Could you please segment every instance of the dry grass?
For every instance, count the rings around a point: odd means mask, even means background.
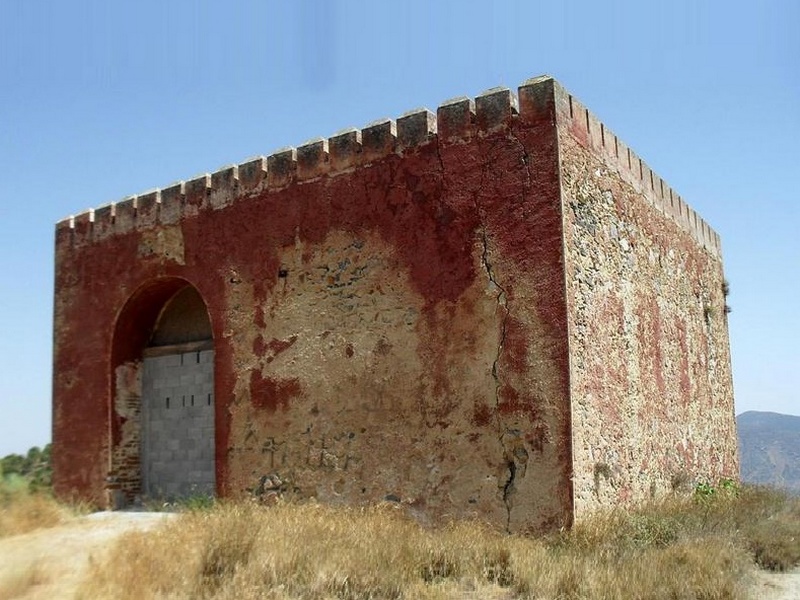
[[[47,493],[33,493],[23,489],[14,491],[0,490],[0,538],[29,532],[37,529],[54,526],[60,523],[71,514],[71,510],[60,504]]]
[[[21,573],[0,577],[0,600],[11,600],[15,598],[20,598],[29,593],[31,589],[41,585],[49,581],[47,573],[37,565],[33,566]]]
[[[763,568],[775,571],[786,571],[800,564],[800,498],[792,498],[768,488],[758,490],[744,489],[741,503],[742,507],[737,524],[746,540],[748,550],[752,553],[756,562]]]
[[[800,513],[800,502],[768,490],[747,488],[740,493],[731,492],[711,497],[668,501],[630,513],[620,511],[590,519],[567,533],[536,539],[505,535],[477,522],[459,522],[431,531],[419,526],[394,505],[365,508],[335,508],[313,504],[279,504],[268,509],[248,504],[220,504],[210,510],[190,512],[154,533],[133,533],[122,538],[106,561],[95,565],[81,592],[80,598],[111,597],[117,598],[312,599],[443,598],[630,599],[645,598],[727,600],[746,598],[747,576],[755,559],[764,566],[781,569],[800,563],[800,536],[796,535]]]

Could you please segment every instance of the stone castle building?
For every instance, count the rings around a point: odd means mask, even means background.
[[[425,109],[311,142],[65,219],[56,226],[54,402],[54,482],[57,493],[105,505],[129,502],[140,496],[172,497],[203,492],[235,497],[264,491],[334,503],[400,502],[422,519],[479,516],[514,531],[545,530],[569,524],[597,508],[665,494],[685,481],[738,476],[738,469],[724,281],[719,237],[663,180],[552,78],[527,80],[515,93],[505,88],[447,102],[433,114]]]

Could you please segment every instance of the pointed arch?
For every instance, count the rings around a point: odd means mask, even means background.
[[[118,315],[113,338],[111,357],[112,404],[110,408],[111,438],[112,442],[108,484],[116,505],[124,504],[142,496],[171,498],[199,493],[214,494],[216,488],[214,393],[214,351],[213,330],[207,306],[196,287],[184,279],[172,277],[147,282],[133,293]]]

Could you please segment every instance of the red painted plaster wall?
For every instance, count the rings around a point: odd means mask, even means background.
[[[195,286],[206,303],[214,332],[217,492],[237,496],[253,489],[264,474],[279,474],[287,494],[339,502],[369,502],[393,497],[424,518],[479,515],[515,531],[558,527],[571,521],[568,365],[557,144],[550,79],[520,88],[521,111],[512,92],[501,90],[439,108],[438,117],[422,112],[251,162],[60,223],[57,228],[54,405],[54,477],[57,494],[105,502],[108,488],[123,480],[125,493],[136,494],[136,457],[119,449],[136,444],[130,404],[137,394],[135,376],[120,399],[120,374],[136,367],[162,305],[185,282]]]
[[[435,114],[420,111],[258,159],[64,221],[56,227],[56,277],[54,387],[54,480],[57,493],[108,504],[110,492],[131,498],[140,492],[142,466],[137,452],[141,357],[162,306],[183,286],[193,284],[207,305],[214,338],[217,492],[231,497],[254,493],[262,481],[279,482],[279,493],[337,503],[399,501],[422,520],[477,515],[511,531],[554,529],[601,506],[642,499],[688,477],[736,476],[735,428],[719,237],[635,155],[552,79],[538,78],[519,87],[519,100],[505,88],[442,105]]]

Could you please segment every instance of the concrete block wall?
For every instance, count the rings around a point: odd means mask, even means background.
[[[142,390],[144,428],[142,446],[143,492],[148,497],[172,499],[194,495],[214,495],[215,489],[213,350],[148,357],[144,359]]]

